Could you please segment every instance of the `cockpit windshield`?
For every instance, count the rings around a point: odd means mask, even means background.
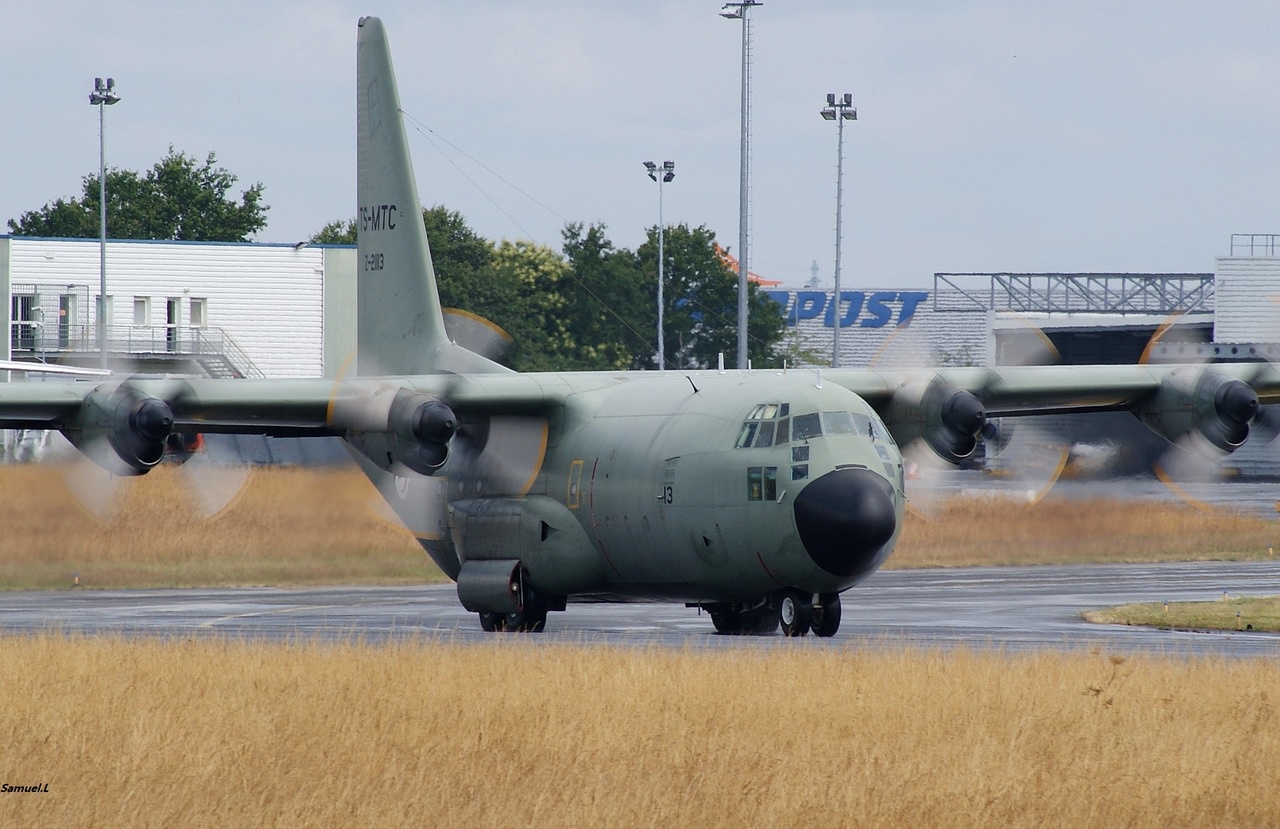
[[[871,417],[863,413],[841,411],[799,415],[793,418],[793,439],[805,441],[824,436],[859,435],[869,437],[876,441],[883,439],[883,429],[878,429],[875,422]]]
[[[736,446],[740,448],[749,447],[759,448],[787,444],[790,440],[789,403],[768,403],[757,405],[748,415],[742,426]]]
[[[758,404],[748,415],[742,426],[736,446],[740,448],[780,446],[793,442],[807,442],[818,437],[856,435],[872,438],[873,442],[879,443],[888,439],[887,433],[868,414],[845,411],[811,413],[790,417],[789,404]]]
[[[796,440],[808,440],[822,435],[822,429],[819,414],[812,414],[800,415],[794,418],[793,427],[793,433]]]

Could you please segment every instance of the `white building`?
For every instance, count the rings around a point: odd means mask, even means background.
[[[107,241],[107,317],[108,353],[151,370],[202,371],[213,376],[303,377],[336,376],[354,348],[355,312],[355,247],[336,246],[128,241]],[[95,365],[99,361],[97,319],[100,277],[99,241],[0,236],[0,291],[11,296],[0,308],[10,335],[0,347],[4,358]]]

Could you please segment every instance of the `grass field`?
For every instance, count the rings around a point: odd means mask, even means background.
[[[354,469],[312,471],[295,468],[254,468],[245,488],[226,510],[206,522],[196,517],[173,467],[159,467],[148,475],[124,482],[124,503],[120,514],[106,525],[89,515],[68,492],[55,468],[40,466],[0,466],[0,520],[6,531],[0,547],[0,588],[56,588],[70,586],[78,574],[82,586],[99,587],[418,583],[444,579],[413,538],[378,518],[373,508],[378,496],[370,484]]]
[[[51,634],[0,638],[0,783],[49,791],[0,793],[0,826],[640,826],[860,825],[865,826],[1275,826],[1280,822],[1280,724],[1275,718],[1280,665],[1272,661],[1132,658],[1096,653],[1018,655],[878,650],[777,640],[771,647],[721,652],[544,645],[523,640],[464,647],[428,640],[384,645],[87,639]],[[86,518],[48,468],[0,468],[0,501],[5,529],[0,582],[5,587],[64,587],[77,572],[86,587],[421,582],[440,578],[415,541],[374,517],[372,488],[353,470],[260,469],[231,508],[211,522],[195,521],[167,468],[132,483],[126,512],[107,527]],[[1167,505],[1046,501],[1034,507],[970,498],[949,505],[936,524],[910,519],[893,565],[911,566],[1180,558],[1266,558],[1273,523]]]
[[[48,792],[0,794],[0,826],[798,826],[1276,826],[1280,818],[1280,730],[1276,715],[1280,668],[1274,661],[1131,658],[1101,653],[1017,655],[795,647],[702,651],[496,644],[464,647],[428,641],[377,646],[91,639],[45,636],[0,638],[2,781],[16,785],[48,784]]]
[[[1083,616],[1087,621],[1105,624],[1141,625],[1167,629],[1190,630],[1251,630],[1261,632],[1280,632],[1280,597],[1256,597],[1236,596],[1224,601],[1202,602],[1141,603],[1085,612]]]
[[[909,516],[889,567],[964,566],[987,565],[1268,559],[1272,547],[1280,548],[1280,523],[1221,509],[1197,509],[1181,502],[1131,501],[1108,499],[1055,499],[1052,495],[1038,504],[1028,505],[997,497],[962,497],[947,502],[928,522]]]
[[[209,522],[196,519],[172,468],[162,466],[146,476],[128,481],[123,512],[105,526],[86,514],[67,491],[55,469],[38,466],[0,466],[0,520],[6,531],[0,546],[0,589],[66,587],[78,576],[82,587],[107,587],[420,583],[444,579],[413,539],[376,516],[373,506],[379,496],[355,469],[258,468],[234,504]],[[966,497],[949,502],[928,522],[909,514],[900,542],[887,567],[907,567],[1198,559],[1266,558],[1280,524],[1224,511],[1201,511],[1176,503],[1049,499],[1032,506],[1003,499]]]

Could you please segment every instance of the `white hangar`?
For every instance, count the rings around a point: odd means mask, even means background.
[[[206,374],[217,377],[337,376],[355,344],[355,247],[349,246],[131,241],[107,241],[106,347],[113,363],[145,371]],[[10,335],[0,348],[4,358],[94,366],[99,363],[97,309],[100,298],[99,241],[0,236],[0,291],[10,297],[0,308]]]

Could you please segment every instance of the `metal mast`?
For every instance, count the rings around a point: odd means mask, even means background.
[[[106,330],[106,305],[107,301],[106,272],[107,209],[106,204],[104,118],[105,105],[113,105],[121,99],[114,92],[114,78],[107,78],[104,85],[103,78],[95,78],[95,89],[89,96],[89,102],[99,108],[100,120],[100,293],[97,311],[97,338],[100,355],[100,364],[103,369],[108,368],[108,360]]]
[[[838,126],[838,145],[835,254],[834,277],[833,345],[832,366],[838,368],[840,363],[841,327],[842,318],[841,307],[841,250],[842,228],[842,181],[843,159],[843,125],[846,120],[857,120],[856,108],[852,106],[852,95],[846,92],[838,101],[834,92],[826,95],[827,107],[821,110],[822,117],[828,121],[835,120]]]
[[[674,179],[674,161],[664,161],[660,169],[653,161],[647,161],[643,163],[647,170],[649,178],[658,183],[659,197],[658,254],[657,333],[658,367],[659,371],[665,371],[664,316],[664,230],[662,185]]]
[[[748,13],[750,9],[764,4],[756,0],[725,3],[719,14],[726,19],[740,19],[742,23],[742,51],[740,163],[740,217],[738,260],[738,318],[737,365],[739,369],[747,369],[748,293],[747,278],[748,272],[749,189],[750,125],[750,24]]]

